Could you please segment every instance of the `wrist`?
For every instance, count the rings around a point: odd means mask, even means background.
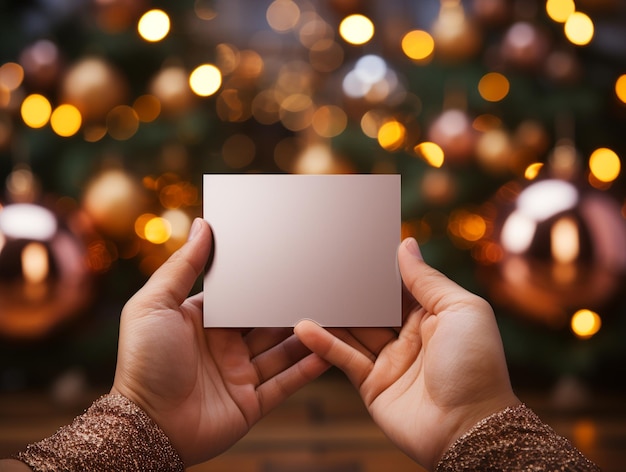
[[[73,423],[59,429],[54,435],[39,442],[28,446],[26,450],[17,455],[17,459],[28,465],[36,472],[44,472],[56,470],[76,471],[81,470],[112,470],[139,471],[147,470],[162,471],[184,471],[184,464],[165,434],[140,407],[125,397],[111,394],[100,398],[83,414],[74,419]]]
[[[449,423],[448,433],[445,438],[441,443],[441,447],[433,457],[432,461],[429,465],[429,470],[436,470],[437,465],[458,440],[465,435],[483,421],[483,420],[508,408],[520,405],[522,403],[511,391],[510,395],[503,395],[502,397],[479,403],[475,403],[458,409],[454,416],[457,419],[446,421],[442,421],[442,424]]]

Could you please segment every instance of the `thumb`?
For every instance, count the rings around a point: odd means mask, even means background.
[[[427,264],[423,259],[418,245],[415,239],[407,238],[401,244],[398,251],[398,262],[403,282],[405,286],[418,303],[427,310],[433,313],[438,313],[444,308],[458,302],[462,302],[473,295],[440,272]]]
[[[203,270],[210,254],[212,245],[212,234],[211,229],[207,222],[201,218],[196,218],[192,225],[187,242],[169,257],[152,275],[137,295],[149,293],[160,298],[165,294],[167,303],[174,303],[177,307],[186,299],[194,283]]]

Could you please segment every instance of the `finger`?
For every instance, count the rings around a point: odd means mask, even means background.
[[[211,248],[211,231],[208,223],[200,218],[196,218],[190,231],[190,239],[167,260],[162,266],[158,268],[139,292],[149,292],[156,304],[160,302],[168,306],[174,305],[179,306],[188,295],[194,283],[203,270],[208,259]]]
[[[469,296],[475,296],[424,262],[415,239],[408,238],[403,241],[398,251],[398,261],[403,282],[417,302],[428,311],[434,313],[439,313],[445,308],[457,303],[464,303]]]
[[[292,334],[286,339],[267,350],[252,358],[251,361],[257,372],[260,384],[283,371],[286,370],[311,353],[311,352],[293,333],[291,329],[288,329]]]
[[[253,358],[263,352],[275,346],[291,336],[292,336],[293,332],[291,328],[257,328],[249,331],[244,338],[250,352],[250,357]]]
[[[348,330],[354,339],[358,340],[361,345],[363,346],[376,357],[377,357],[387,344],[393,340],[397,339],[399,330],[397,331],[393,328],[388,328],[369,327],[365,328],[351,328]]]
[[[271,410],[282,403],[286,399],[302,387],[318,377],[330,367],[330,364],[315,354],[309,354],[287,369],[272,377],[257,387],[257,394],[263,416]]]
[[[373,362],[371,358],[361,352],[356,348],[341,340],[325,329],[314,322],[306,319],[297,323],[294,329],[295,333],[302,342],[305,345],[312,351],[330,363],[341,369],[355,386],[359,388],[373,367]]]

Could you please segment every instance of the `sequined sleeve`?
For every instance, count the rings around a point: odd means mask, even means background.
[[[117,470],[130,472],[149,471],[176,472],[184,470],[184,464],[165,434],[140,407],[121,395],[105,395],[93,403],[85,413],[79,416],[69,425],[62,427],[52,436],[30,445],[15,458],[27,464],[36,472]]]
[[[481,471],[600,471],[599,467],[583,456],[567,439],[560,436],[540,419],[533,411],[524,405],[506,408],[507,409],[483,419],[455,442],[444,455],[436,468],[436,472]]]

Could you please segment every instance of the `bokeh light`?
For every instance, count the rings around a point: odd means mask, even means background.
[[[478,86],[478,90],[482,98],[491,102],[497,102],[502,100],[508,95],[510,87],[508,79],[502,74],[495,72],[491,72],[484,75],[480,80]]]
[[[524,171],[524,178],[528,180],[533,180],[537,177],[544,165],[544,164],[540,162],[536,162],[529,165],[528,165]]]
[[[592,153],[589,159],[589,167],[591,172],[596,179],[604,183],[613,182],[619,176],[621,169],[621,164],[619,156],[612,150],[607,148],[599,148]]]
[[[378,131],[378,135],[377,138],[379,143],[382,148],[388,151],[394,151],[400,149],[404,143],[406,135],[406,129],[404,125],[396,120],[390,120],[382,125]]]
[[[573,44],[581,46],[589,44],[593,38],[594,34],[594,25],[590,17],[584,13],[580,12],[575,12],[570,15],[564,25],[564,31],[567,38]]]
[[[570,15],[574,13],[576,8],[573,0],[547,0],[545,6],[546,12],[551,19],[556,22],[561,23],[565,23]]]
[[[80,129],[82,122],[82,117],[80,111],[75,106],[68,104],[64,104],[57,107],[52,113],[50,120],[51,127],[56,134],[63,137],[70,137],[76,134]]]
[[[318,108],[313,115],[312,120],[312,127],[317,134],[323,137],[329,138],[337,136],[343,132],[346,128],[348,120],[347,116],[343,109],[334,105],[325,105]]]
[[[266,12],[266,18],[269,25],[274,31],[281,32],[286,32],[292,30],[297,25],[300,18],[300,10],[297,4],[291,0],[274,0],[269,6]]]
[[[106,123],[108,132],[111,137],[119,141],[130,139],[137,131],[139,127],[139,119],[137,114],[134,109],[126,105],[119,105],[113,109],[107,114]]]
[[[419,30],[413,30],[404,35],[401,44],[402,49],[405,55],[413,60],[420,61],[426,60],[432,56],[435,48],[435,43],[433,37],[427,31]]]
[[[367,17],[360,14],[354,14],[348,16],[341,21],[339,28],[340,36],[348,43],[356,45],[361,45],[366,43],[371,40],[374,34],[374,23]]]
[[[156,216],[147,221],[143,230],[146,240],[154,244],[162,244],[169,240],[172,234],[172,230],[171,223],[167,219]]]
[[[448,228],[453,235],[467,242],[475,242],[480,240],[485,234],[487,227],[486,222],[482,216],[474,212],[463,209],[452,212],[450,216]]]
[[[621,101],[626,104],[626,74],[621,74],[623,75],[619,76],[615,83],[615,92],[620,101]]]
[[[161,104],[156,96],[148,94],[137,97],[134,102],[133,107],[139,120],[146,123],[151,122],[158,118],[161,111]]]
[[[26,125],[32,128],[40,128],[46,125],[50,119],[52,108],[50,103],[47,98],[39,94],[31,94],[23,100],[21,108],[21,115],[23,120]]]
[[[214,64],[203,64],[194,69],[190,75],[189,80],[189,84],[193,92],[199,96],[206,97],[215,94],[222,84],[222,76],[220,71]]]
[[[156,8],[145,13],[139,20],[137,27],[138,32],[143,39],[150,42],[156,42],[160,41],[166,37],[170,30],[170,20],[168,15],[163,11]]]
[[[580,309],[572,316],[570,325],[572,330],[576,336],[582,339],[588,339],[597,333],[601,327],[601,318],[597,313],[588,309]]]
[[[422,142],[415,147],[415,151],[424,158],[428,164],[433,167],[438,168],[442,166],[444,162],[444,152],[441,147],[437,144],[432,142]]]
[[[0,66],[0,88],[3,88],[11,92],[17,89],[21,85],[24,78],[24,71],[23,67],[19,64],[12,62],[8,62]]]

